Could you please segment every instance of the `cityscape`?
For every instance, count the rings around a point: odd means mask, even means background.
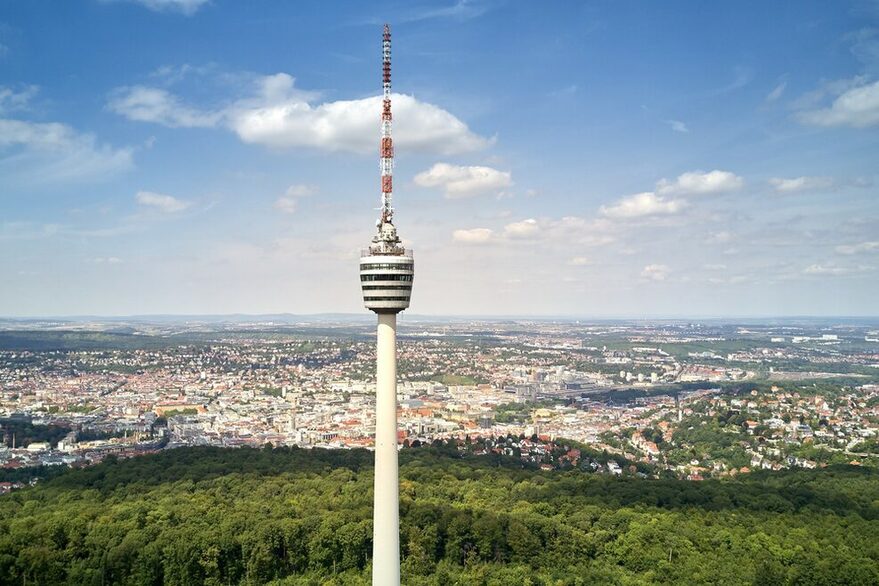
[[[774,325],[709,320],[701,322],[596,322],[569,320],[433,320],[418,318],[401,324],[398,395],[399,440],[408,447],[442,441],[473,452],[476,439],[492,442],[486,449],[553,470],[577,463],[552,457],[554,447],[569,441],[605,456],[594,472],[629,474],[618,461],[644,464],[639,472],[693,479],[732,476],[758,469],[813,468],[837,463],[879,467],[879,324],[868,321],[778,320]],[[336,448],[372,447],[375,422],[375,352],[367,326],[338,318],[299,323],[292,317],[283,321],[158,323],[138,322],[5,322],[0,340],[0,420],[4,426],[0,463],[4,468],[92,465],[112,454],[122,458],[183,446],[290,446]],[[15,432],[17,421],[59,429],[51,441],[39,441]]]

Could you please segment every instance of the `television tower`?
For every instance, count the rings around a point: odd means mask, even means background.
[[[373,563],[373,586],[398,586],[400,582],[398,446],[397,439],[396,362],[396,314],[409,306],[414,273],[414,262],[412,251],[404,248],[393,223],[392,190],[392,174],[394,162],[394,153],[392,137],[391,90],[391,35],[389,25],[384,25],[382,48],[382,70],[383,92],[380,151],[381,187],[381,207],[376,226],[377,232],[368,248],[362,251],[360,262],[360,277],[365,307],[375,312],[378,318],[376,358],[376,404]]]

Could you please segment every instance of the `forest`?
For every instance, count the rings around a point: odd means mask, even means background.
[[[401,534],[403,583],[411,585],[744,584],[879,584],[879,471],[852,466],[748,474],[735,479],[695,482],[529,469],[511,458],[465,456],[435,446],[401,451]],[[108,459],[96,466],[66,472],[0,498],[0,584],[258,584],[315,585],[370,584],[372,455],[369,451],[285,448],[229,449],[203,447],[178,449],[126,460]]]

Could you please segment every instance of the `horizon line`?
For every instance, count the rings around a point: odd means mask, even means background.
[[[740,319],[858,319],[879,320],[879,315],[813,314],[618,314],[481,314],[429,313],[407,313],[409,317],[422,319],[429,318],[500,319],[525,319],[548,320],[554,319],[575,320],[689,320],[695,319],[710,320]],[[308,318],[331,317],[370,318],[372,313],[348,312],[323,312],[303,313],[281,312],[259,313],[231,312],[229,313],[155,313],[133,314],[65,314],[43,315],[0,315],[0,320],[15,321],[55,320],[66,321],[76,321],[101,319],[114,320],[140,320],[154,318],[213,318]]]

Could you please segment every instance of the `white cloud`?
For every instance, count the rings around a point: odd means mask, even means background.
[[[620,199],[616,204],[608,206],[601,206],[600,213],[607,218],[620,219],[640,218],[650,216],[675,214],[683,210],[686,205],[684,201],[663,198],[651,192],[644,192]]]
[[[807,124],[827,127],[844,126],[863,128],[879,124],[879,81],[864,85],[859,85],[847,89],[837,96],[829,107],[816,110],[802,112],[798,115],[800,121]],[[858,78],[855,83],[860,83],[862,79]]]
[[[853,245],[841,245],[836,247],[835,251],[840,254],[846,255],[850,255],[873,252],[879,252],[879,241],[868,241]]]
[[[154,208],[164,213],[174,213],[182,211],[189,207],[190,203],[179,199],[169,195],[146,191],[139,191],[135,197],[138,203],[145,206]]]
[[[312,185],[298,184],[293,184],[288,187],[285,192],[285,197],[305,197],[317,194],[318,188]]]
[[[572,257],[567,263],[573,266],[586,266],[592,264],[592,261],[586,257],[579,256],[577,257]]]
[[[879,29],[870,27],[866,27],[856,31],[845,35],[844,38],[852,43],[850,49],[853,55],[869,69],[875,71],[877,65],[879,65]],[[874,1],[872,4],[871,16],[876,17],[879,13],[879,5]]]
[[[742,178],[728,171],[715,170],[708,172],[694,171],[681,174],[674,180],[662,179],[657,181],[655,191],[644,192],[624,197],[609,205],[604,205],[599,208],[599,213],[610,220],[622,220],[674,215],[682,212],[690,205],[684,196],[730,192],[740,189],[744,183]]]
[[[741,188],[744,183],[742,178],[728,171],[714,170],[709,172],[694,171],[681,174],[676,180],[672,181],[665,179],[658,181],[656,187],[656,192],[662,195],[699,195],[721,193],[735,191]]]
[[[818,88],[802,95],[792,102],[792,107],[798,111],[813,109],[817,109],[826,98],[838,96],[852,89],[863,86],[868,80],[867,76],[863,75],[859,75],[852,78],[823,81]]]
[[[223,126],[234,132],[243,142],[277,148],[313,148],[327,151],[374,152],[377,147],[378,114],[381,109],[381,96],[352,100],[342,100],[314,104],[318,97],[315,93],[296,90],[294,78],[286,73],[258,77],[253,84],[253,96],[210,111],[187,106],[177,97],[162,89],[140,86],[121,88],[113,93],[108,105],[110,109],[133,120],[152,122],[174,127]],[[394,139],[397,146],[413,151],[450,155],[483,149],[494,142],[474,133],[458,118],[439,107],[402,94],[392,96],[395,116]]]
[[[574,245],[579,250],[589,247],[603,246],[615,240],[611,237],[601,232],[608,227],[601,225],[607,221],[588,221],[578,217],[564,217],[560,219],[543,219],[527,218],[519,221],[507,223],[502,229],[478,228],[467,230],[454,230],[452,240],[463,243],[478,244],[493,242],[502,242],[513,243],[517,241],[527,241],[529,245],[539,243],[543,246],[563,246],[568,254]],[[590,264],[592,259],[582,256],[569,259],[568,264],[576,266]]]
[[[786,88],[787,82],[786,80],[782,81],[771,90],[765,99],[768,102],[773,102],[779,99],[782,95]]]
[[[540,232],[541,229],[539,223],[533,217],[522,221],[508,224],[504,227],[504,234],[507,238],[514,239],[527,239],[536,237]]]
[[[645,266],[641,272],[641,277],[651,280],[658,281],[662,281],[666,279],[670,271],[668,266],[661,264],[651,264],[646,266]]]
[[[734,275],[729,277],[710,277],[706,279],[706,282],[715,285],[733,285],[753,282],[753,277],[746,275]]]
[[[417,185],[424,187],[439,187],[445,190],[445,197],[450,198],[460,198],[469,197],[489,192],[496,192],[512,185],[511,173],[497,170],[490,167],[480,166],[456,166],[444,163],[437,163],[428,170],[416,175],[414,180]]]
[[[99,144],[92,134],[79,133],[68,125],[60,123],[37,123],[12,119],[0,119],[0,175],[26,183],[52,183],[81,180],[102,179],[122,171],[130,169],[133,165],[131,148],[116,148]]]
[[[458,229],[453,231],[453,241],[468,244],[484,244],[490,242],[493,237],[493,230],[486,228],[476,228],[472,229]]]
[[[826,265],[814,264],[805,268],[803,272],[810,275],[835,275],[847,273],[847,269],[833,265]]]
[[[381,107],[381,96],[355,100],[344,100],[323,103],[315,106],[295,98],[280,103],[239,105],[229,113],[229,124],[242,141],[273,147],[309,147],[332,151],[372,152],[376,147],[377,114]],[[422,102],[409,95],[394,94],[392,99],[395,116],[394,137],[396,145],[411,151],[430,152],[446,155],[474,151],[484,148],[492,142],[471,132],[465,124],[448,112],[434,105]],[[292,78],[288,78],[292,89]]]
[[[689,129],[687,125],[683,122],[678,120],[665,120],[664,122],[669,125],[672,130],[679,133],[689,133]]]
[[[404,22],[408,22],[439,18],[450,18],[461,21],[477,18],[489,10],[492,5],[488,2],[477,0],[458,0],[451,5],[438,8],[423,9],[417,8],[411,13],[402,15],[399,21]]]
[[[296,198],[282,196],[277,199],[274,204],[275,209],[283,213],[288,214],[292,214],[296,212],[298,208],[298,199]]]
[[[125,1],[139,4],[151,10],[159,12],[166,11],[179,12],[188,16],[193,14],[199,10],[203,5],[207,4],[210,0],[102,0],[106,2],[114,2]]]
[[[777,192],[784,193],[791,193],[795,192],[819,189],[826,189],[833,186],[833,179],[828,177],[808,176],[802,176],[794,178],[770,178],[769,182]]]
[[[552,98],[568,98],[577,94],[578,90],[578,86],[576,84],[572,84],[558,89],[553,90],[548,92],[546,95]]]
[[[28,109],[27,108],[32,98],[36,95],[39,89],[36,85],[28,85],[19,90],[14,89],[6,86],[0,86],[0,113],[9,112]]]
[[[275,202],[274,207],[283,213],[290,214],[295,213],[298,207],[298,202],[300,198],[310,196],[317,192],[317,188],[313,186],[301,184],[295,184],[288,187],[284,195],[278,198]]]
[[[107,108],[134,121],[152,122],[171,127],[212,127],[218,124],[222,117],[222,112],[205,112],[183,105],[178,98],[163,89],[139,86],[117,88],[112,94]]]
[[[709,93],[710,96],[718,96],[730,93],[742,88],[749,84],[753,78],[753,71],[747,67],[737,66],[734,69],[734,78],[732,82]]]
[[[865,266],[847,267],[831,264],[812,264],[804,269],[803,273],[807,275],[824,275],[837,276],[868,272],[869,271],[873,270],[873,267]]]
[[[53,237],[61,232],[61,227],[57,224],[38,224],[31,222],[5,222],[0,223],[0,240],[33,240]]]
[[[705,239],[706,243],[710,243],[714,244],[719,243],[725,243],[729,242],[733,239],[733,235],[728,231],[720,231],[711,234]]]

